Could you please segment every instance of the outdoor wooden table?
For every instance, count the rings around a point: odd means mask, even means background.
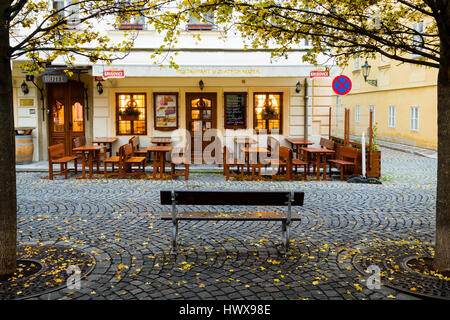
[[[152,137],[154,138],[151,138],[151,143],[156,144],[158,146],[170,145],[172,142],[171,138],[156,137]]]
[[[334,152],[336,151],[323,148],[321,148],[301,147],[301,150],[305,151],[307,155],[307,157],[306,161],[309,161],[309,157],[311,156],[315,157],[316,165],[316,180],[320,182],[320,168],[324,169],[323,170],[323,180],[327,180],[326,168],[327,166],[327,155],[330,155],[336,153]]]
[[[165,170],[165,156],[166,152],[171,152],[172,150],[172,146],[149,146],[146,151],[152,153],[153,151],[156,155],[152,158],[153,160],[153,178],[156,179],[156,176],[158,169],[160,174],[160,179],[163,179],[163,174]]]
[[[247,165],[252,167],[252,172],[251,176],[252,180],[253,180],[255,173],[255,172],[257,168],[259,169],[258,176],[260,179],[261,177],[261,172],[262,164],[260,161],[259,157],[260,153],[263,153],[268,154],[270,151],[268,149],[260,147],[241,147],[241,149],[247,156],[248,154],[248,159],[251,159],[250,154],[255,154],[256,152],[256,163],[251,163],[253,164],[247,163],[249,164]]]
[[[96,137],[91,143],[103,146],[102,145],[106,147],[106,152],[109,152],[109,156],[112,157],[112,144],[118,140],[118,138],[114,137]]]
[[[314,145],[314,142],[303,138],[286,138],[286,141],[291,144],[292,148],[296,155],[296,159],[300,159],[300,148],[304,147],[308,147],[310,145]]]
[[[107,147],[104,146],[94,145],[85,145],[73,149],[73,151],[78,151],[82,153],[82,179],[86,178],[85,170],[86,164],[89,166],[89,178],[92,178],[93,174],[93,160],[95,156],[95,153],[98,152],[103,149]],[[98,163],[97,161],[97,171],[99,170]]]
[[[241,137],[236,137],[234,138],[234,142],[238,151],[238,153],[237,158],[240,159],[242,158],[242,147],[250,147],[250,145],[259,143],[255,139],[248,137],[243,136]],[[248,159],[244,159],[245,162],[248,163]],[[249,165],[247,165],[247,171],[249,171]]]

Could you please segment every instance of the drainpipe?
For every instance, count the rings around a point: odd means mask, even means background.
[[[307,139],[308,139],[309,132],[308,131],[308,104],[309,100],[308,93],[308,82],[307,78],[305,78],[304,87],[304,138]]]

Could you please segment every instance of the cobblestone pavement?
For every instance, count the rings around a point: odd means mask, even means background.
[[[54,244],[75,248],[91,254],[96,260],[94,270],[82,281],[80,290],[63,289],[40,296],[34,299],[413,299],[416,298],[384,286],[379,289],[370,289],[365,285],[368,275],[359,273],[352,263],[354,255],[374,245],[411,244],[431,245],[434,240],[434,219],[437,160],[386,149],[382,149],[382,185],[350,184],[337,181],[327,182],[286,182],[282,181],[248,182],[226,181],[222,174],[192,174],[189,181],[180,178],[174,181],[99,179],[94,180],[58,179],[52,181],[40,178],[46,173],[17,173],[19,242]],[[159,213],[171,210],[159,204],[159,191],[163,189],[248,190],[296,190],[305,192],[305,206],[299,209],[304,217],[300,223],[293,223],[291,248],[287,256],[281,253],[281,226],[274,222],[180,222],[181,253],[175,256],[170,253],[171,223],[158,220]],[[189,206],[179,210],[212,210],[237,211],[236,207],[228,206],[202,208]],[[281,210],[285,208],[252,207],[247,209],[260,211]]]

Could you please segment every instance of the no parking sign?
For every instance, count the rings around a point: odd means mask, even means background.
[[[336,94],[341,95],[346,95],[351,92],[352,86],[352,82],[350,78],[344,75],[340,75],[333,80],[332,85],[333,90]]]

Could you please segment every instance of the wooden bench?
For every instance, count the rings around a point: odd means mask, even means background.
[[[68,163],[74,160],[75,173],[77,173],[77,162],[78,156],[74,155],[75,156],[65,156],[64,144],[60,143],[60,144],[53,145],[48,147],[49,175],[49,179],[53,181],[54,175],[64,175],[66,180],[68,177]],[[60,173],[53,173],[53,164],[60,164]]]
[[[162,205],[172,205],[171,213],[161,214],[161,220],[172,221],[172,246],[175,251],[177,250],[177,245],[178,225],[179,221],[197,220],[226,221],[282,221],[282,240],[285,251],[288,248],[290,240],[290,227],[292,221],[300,221],[300,215],[296,212],[292,213],[292,206],[302,206],[304,199],[304,192],[282,191],[277,192],[255,191],[239,191],[235,192],[229,191],[172,191],[160,191],[160,200]],[[287,211],[285,214],[276,212],[268,213],[261,212],[249,213],[229,213],[231,214],[216,212],[177,212],[177,205],[220,205],[243,206],[287,206]]]
[[[355,173],[356,164],[358,153],[358,149],[349,147],[340,147],[339,159],[331,159],[327,161],[330,165],[330,177],[331,175],[331,166],[334,165],[339,167],[340,171],[340,178],[342,182],[346,176],[353,176]],[[353,167],[353,174],[351,175],[345,175],[343,170],[347,167]]]

